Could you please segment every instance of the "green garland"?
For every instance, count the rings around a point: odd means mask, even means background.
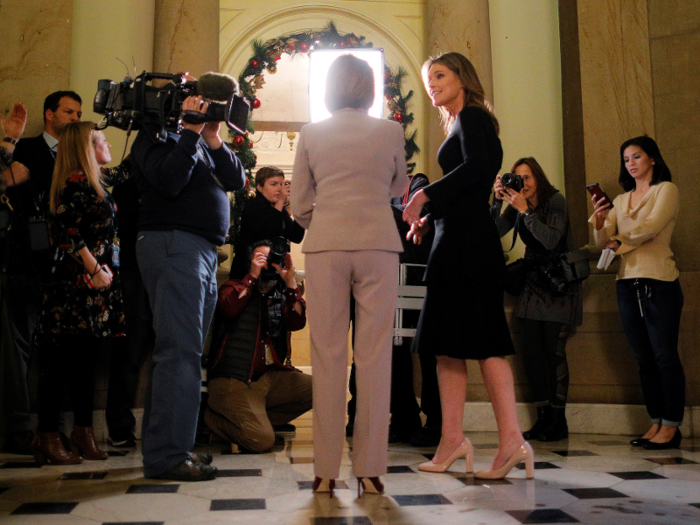
[[[238,78],[241,94],[250,102],[251,110],[244,136],[229,130],[230,140],[229,145],[236,153],[247,172],[248,183],[245,188],[233,193],[231,204],[231,220],[230,241],[234,246],[239,234],[241,214],[246,201],[254,196],[253,190],[255,186],[253,173],[257,160],[249,135],[255,132],[252,116],[254,110],[260,108],[261,102],[255,94],[264,84],[264,73],[274,74],[277,70],[277,62],[283,53],[293,56],[299,53],[305,54],[314,49],[337,49],[372,48],[373,44],[366,41],[364,36],[357,37],[354,33],[340,34],[332,20],[322,31],[304,31],[262,42],[258,39],[252,42],[253,54]],[[401,124],[405,133],[408,125],[414,121],[414,113],[408,110],[409,102],[414,94],[413,89],[404,95],[400,86],[408,74],[400,65],[394,73],[390,68],[385,66],[384,79],[386,101],[391,113],[388,118]],[[408,161],[420,150],[416,143],[417,129],[405,137],[405,148],[408,174],[413,173],[417,163]]]

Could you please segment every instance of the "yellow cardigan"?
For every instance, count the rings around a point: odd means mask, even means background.
[[[610,240],[617,240],[622,243],[616,253],[622,257],[617,279],[649,278],[665,281],[675,281],[679,274],[670,245],[671,238],[677,219],[679,207],[679,192],[677,186],[670,182],[661,182],[652,186],[642,200],[634,209],[630,209],[631,191],[616,197],[613,202],[614,206],[606,218],[603,228],[598,231],[594,230],[594,239],[597,246],[602,249]],[[595,214],[588,220],[595,226]]]

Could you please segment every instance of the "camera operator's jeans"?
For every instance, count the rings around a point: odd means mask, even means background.
[[[187,458],[187,454],[194,446],[200,402],[201,380],[201,357],[206,335],[213,315],[217,296],[216,277],[217,249],[214,244],[195,234],[175,230],[139,232],[136,249],[139,266],[152,311],[156,338],[153,353],[153,364],[144,411],[142,441],[144,476],[151,477],[164,473]]]
[[[685,400],[685,378],[677,347],[681,313],[684,300],[679,280],[669,282],[652,279],[625,279],[617,281],[617,293],[620,315],[624,331],[639,365],[640,380],[644,395],[647,409],[652,422],[670,426],[680,426],[683,419]]]

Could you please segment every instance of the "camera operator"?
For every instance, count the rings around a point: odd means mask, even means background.
[[[130,153],[140,193],[139,231],[136,249],[139,266],[154,318],[155,343],[150,391],[144,413],[143,428],[144,477],[188,481],[214,479],[217,469],[209,465],[210,457],[189,453],[194,444],[200,399],[202,350],[216,302],[217,247],[224,243],[230,220],[230,205],[226,192],[242,188],[246,179],[242,164],[219,138],[220,121],[195,124],[183,122],[181,133],[168,133],[164,143],[155,138],[161,126],[146,124],[138,134]],[[182,103],[182,110],[206,113],[209,103],[200,96],[190,96]]]
[[[305,230],[295,221],[291,217],[284,204],[288,192],[285,188],[284,172],[279,168],[272,166],[266,166],[259,169],[255,174],[256,190],[256,197],[247,201],[241,215],[240,237],[235,250],[241,255],[235,257],[232,263],[231,278],[242,278],[247,270],[247,263],[246,256],[248,248],[257,241],[279,237],[283,237],[291,242],[300,243],[304,239]]]
[[[284,254],[284,265],[273,263],[270,241],[255,242],[248,251],[249,272],[242,280],[228,280],[220,289],[217,304],[217,328],[214,332],[209,373],[209,406],[205,414],[205,422],[213,433],[252,452],[263,452],[271,448],[275,441],[273,425],[285,425],[312,408],[312,377],[284,364],[289,351],[287,333],[303,329],[306,322],[306,306],[294,278],[294,267],[290,253]]]
[[[557,441],[569,437],[565,413],[569,377],[565,346],[570,329],[582,323],[582,296],[580,283],[570,284],[563,294],[557,294],[550,288],[538,268],[553,256],[572,251],[574,248],[565,197],[551,185],[538,162],[532,157],[519,159],[510,171],[516,175],[515,187],[521,185],[516,176],[522,177],[522,189],[518,191],[502,184],[502,176],[498,176],[494,185],[494,199],[491,211],[501,237],[514,228],[526,246],[524,258],[527,269],[524,289],[519,295],[516,315],[520,320],[522,328],[522,350],[526,374],[537,410],[538,419],[534,426],[522,435],[528,440]],[[501,208],[504,201],[509,205],[501,215]]]

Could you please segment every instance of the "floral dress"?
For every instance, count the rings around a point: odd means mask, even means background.
[[[122,292],[118,268],[113,265],[113,247],[116,234],[114,198],[105,189],[105,196],[101,199],[86,177],[82,172],[75,172],[68,179],[53,219],[52,232],[54,243],[59,249],[60,263],[49,281],[42,288],[43,302],[37,329],[38,339],[59,335],[92,335],[99,338],[125,336]],[[114,274],[110,287],[105,290],[97,290],[88,286],[85,279],[86,272],[93,273],[94,269],[84,267],[78,251],[86,246],[100,265],[107,264]],[[119,167],[103,171],[103,182],[110,186],[124,181],[128,175],[127,169]]]

